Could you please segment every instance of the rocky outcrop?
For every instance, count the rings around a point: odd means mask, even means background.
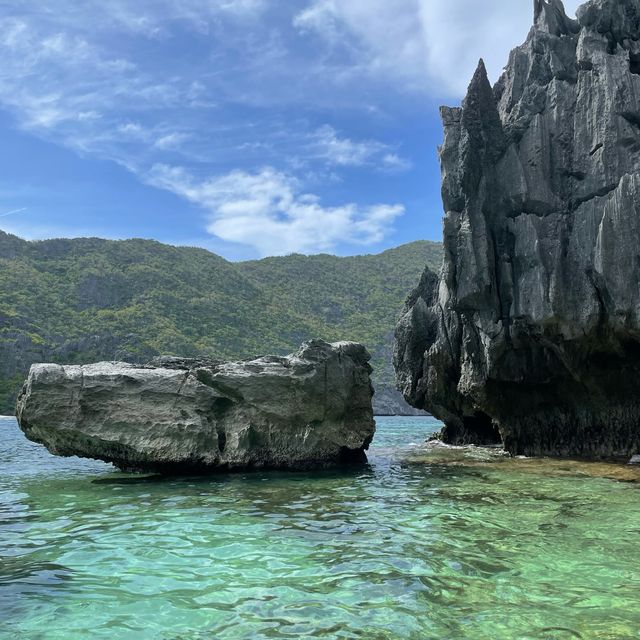
[[[422,286],[409,300],[397,330],[395,357],[399,386],[412,405],[427,409],[445,422],[444,439],[452,443],[502,443],[514,455],[627,456],[640,450],[640,90],[640,0],[590,0],[577,11],[577,21],[567,17],[560,0],[534,0],[534,25],[525,43],[512,52],[503,77],[491,88],[481,61],[461,108],[442,108],[445,137],[441,153],[445,256],[439,287]]]
[[[307,469],[363,460],[375,430],[371,402],[372,392],[368,351],[359,344],[344,342],[331,344],[321,341],[305,342],[298,352],[286,357],[268,357],[232,363],[162,357],[143,367],[124,363],[102,363],[84,366],[34,365],[17,402],[17,419],[28,439],[44,444],[51,453],[64,456],[77,455],[111,462],[123,469],[144,469],[166,472],[260,468]]]
[[[373,398],[373,410],[375,416],[423,416],[428,415],[425,411],[415,408],[408,404],[401,393],[393,387],[381,385],[383,386],[376,386]]]

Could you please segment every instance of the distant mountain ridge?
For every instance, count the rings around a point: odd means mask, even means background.
[[[372,353],[375,384],[381,388],[392,386],[391,345],[394,325],[408,293],[417,283],[425,265],[438,270],[443,255],[440,243],[417,241],[378,254],[350,257],[292,255],[234,264],[204,249],[172,246],[149,240],[110,241],[95,238],[63,239],[30,242],[0,231],[0,414],[13,413],[15,398],[32,362],[85,363],[100,360],[127,360],[141,363],[159,354],[191,356],[204,355],[225,359],[240,359],[268,353],[283,354],[295,350],[302,341],[316,337],[331,341],[352,340],[364,343]]]

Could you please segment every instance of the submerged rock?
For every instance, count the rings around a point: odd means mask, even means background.
[[[640,184],[640,0],[590,0],[577,11],[577,21],[567,17],[560,0],[534,0],[534,25],[525,43],[512,52],[504,74],[492,88],[481,61],[461,108],[442,108],[445,137],[441,152],[445,255],[440,282],[424,281],[408,302],[397,330],[395,357],[399,386],[410,403],[444,420],[443,440],[452,444],[501,442],[512,454],[596,457],[628,456],[640,450]]]
[[[160,357],[145,367],[122,363],[102,363],[83,366],[33,365],[17,403],[17,419],[28,439],[44,444],[51,453],[64,456],[77,455],[111,462],[123,469],[146,469],[168,472],[215,469],[278,468],[306,469],[362,460],[375,432],[371,400],[369,353],[359,344],[344,342],[332,344],[320,341],[305,342],[297,353],[284,357],[265,357],[250,361],[228,362]]]

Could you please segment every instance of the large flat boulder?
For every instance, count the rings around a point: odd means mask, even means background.
[[[344,342],[330,344],[319,340],[303,344],[297,353],[284,357],[269,356],[243,362],[220,362],[197,359],[160,358],[145,366],[106,362],[82,366],[34,364],[17,402],[17,419],[27,438],[42,444],[55,455],[88,457],[111,462],[121,468],[171,472],[265,468],[300,469],[325,467],[345,462],[362,461],[375,432],[371,400],[369,353],[359,344]]]

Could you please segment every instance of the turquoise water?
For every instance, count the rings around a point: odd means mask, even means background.
[[[367,468],[351,473],[296,474],[260,473],[203,478],[167,479],[122,474],[102,463],[53,457],[23,438],[13,420],[0,420],[0,637],[26,639],[147,639],[174,640],[294,638],[438,639],[507,640],[578,638],[640,639],[640,485],[598,476],[608,475],[634,481],[633,472],[611,466],[502,460],[481,451],[464,454],[448,451],[425,454],[417,445],[439,425],[431,418],[382,418]]]

